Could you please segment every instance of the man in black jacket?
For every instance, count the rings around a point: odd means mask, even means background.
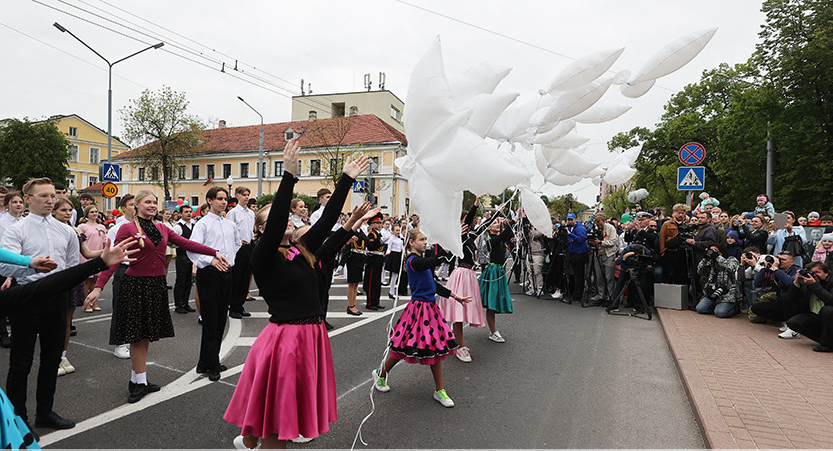
[[[794,302],[800,312],[787,319],[787,326],[795,332],[802,334],[820,344],[812,349],[817,352],[833,352],[833,278],[827,266],[819,262],[814,262],[807,265],[806,269],[798,273],[793,284],[787,294],[787,299]]]
[[[694,247],[694,262],[700,262],[705,256],[706,250],[713,246],[718,246],[719,244],[717,229],[711,222],[711,214],[708,212],[701,212],[697,214],[698,222],[698,228],[694,238],[686,239],[686,242]]]

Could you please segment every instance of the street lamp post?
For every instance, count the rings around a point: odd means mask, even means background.
[[[229,176],[226,180],[226,182],[228,186],[229,192],[229,196],[232,196],[231,191],[234,180],[232,176]]]
[[[257,172],[258,182],[258,199],[262,194],[263,165],[264,153],[264,124],[263,117],[258,111],[245,101],[242,97],[238,96],[238,99],[245,104],[257,114],[260,116],[261,122],[259,140],[259,155]]]
[[[773,200],[774,188],[773,178],[774,176],[774,159],[775,147],[771,133],[770,122],[768,119],[767,124],[767,134],[766,157],[766,186],[765,191],[770,200]],[[718,75],[725,78],[760,88],[763,88],[763,86],[753,82],[721,73],[715,73]]]
[[[109,164],[111,162],[112,152],[112,67],[116,64],[150,49],[160,49],[164,44],[163,42],[157,43],[111,63],[103,56],[67,29],[56,22],[53,25],[60,31],[69,34],[102,59],[108,64],[108,128],[107,132],[108,138],[108,154],[107,159]],[[106,199],[107,209],[110,209],[111,198]]]

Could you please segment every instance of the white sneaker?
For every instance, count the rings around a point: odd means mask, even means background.
[[[433,397],[438,402],[445,407],[449,408],[454,407],[454,403],[448,395],[444,389],[434,392]]]
[[[113,353],[117,358],[122,359],[129,359],[130,357],[129,347],[128,343],[123,345],[116,346],[116,347]]]
[[[256,448],[249,448],[245,446],[243,439],[245,438],[241,435],[242,436],[237,436],[233,441],[234,448],[239,450],[256,449],[260,449],[261,447],[259,439]]]
[[[785,324],[783,327],[782,325],[779,329],[780,332],[785,332],[788,328]]]
[[[456,357],[461,361],[466,363],[470,363],[472,360],[469,348],[465,347],[461,347],[457,349]]]
[[[386,378],[381,378],[378,374],[378,370],[374,369],[372,373],[374,380],[374,388],[381,392],[389,392],[391,388],[386,384]]]
[[[785,331],[779,334],[778,333],[778,337],[785,339],[789,339],[800,338],[800,334],[792,330],[788,327],[787,327]]]
[[[75,372],[76,370],[66,357],[62,357],[58,367],[64,369],[66,375]],[[60,371],[59,374],[60,376]]]
[[[557,289],[551,296],[554,299],[561,299],[563,296],[560,290]]]
[[[531,289],[530,289],[525,292],[525,295],[530,296],[534,296],[537,294]]]
[[[498,333],[497,332],[489,335],[488,339],[494,342],[499,343],[505,343],[505,339]]]
[[[57,370],[57,375],[58,377],[63,376],[67,374],[65,368],[63,368],[59,363],[59,366]]]
[[[298,437],[290,440],[291,442],[300,444],[307,443],[313,440],[313,438],[308,438],[301,435]]]

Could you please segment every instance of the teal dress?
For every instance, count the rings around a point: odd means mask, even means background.
[[[487,235],[490,262],[483,270],[478,280],[480,289],[483,307],[496,313],[514,313],[505,268],[506,254],[507,250],[506,245],[513,236],[511,227],[507,226],[499,235]]]

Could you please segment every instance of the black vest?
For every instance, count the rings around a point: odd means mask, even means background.
[[[192,233],[192,228],[190,225],[183,223],[179,223],[182,230],[181,236],[189,240]],[[177,257],[187,258],[187,252],[185,249],[177,247],[176,252]]]

